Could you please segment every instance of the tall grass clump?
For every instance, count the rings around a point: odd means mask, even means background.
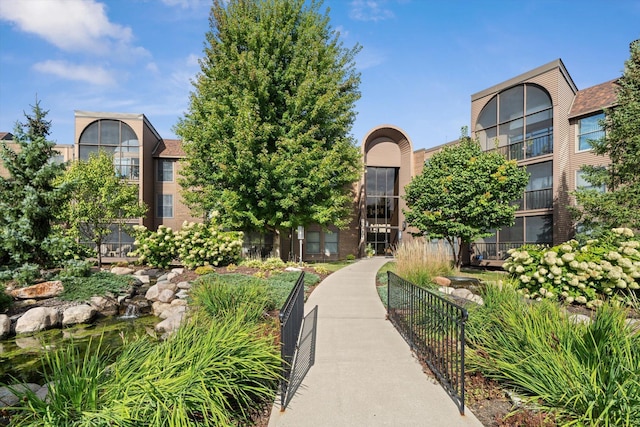
[[[260,279],[241,275],[207,275],[201,277],[194,285],[191,290],[192,305],[203,309],[213,319],[224,319],[228,317],[241,316],[245,322],[256,322],[263,318],[265,310],[271,307],[269,290],[264,281]]]
[[[90,425],[95,426],[108,425],[115,420],[100,413],[107,402],[102,392],[109,379],[108,365],[110,356],[103,347],[100,342],[93,346],[91,341],[85,350],[77,345],[72,344],[62,348],[47,352],[43,355],[43,367],[45,380],[48,385],[48,393],[45,401],[29,390],[22,392],[15,390],[17,395],[22,395],[23,406],[16,408],[17,413],[12,419],[12,425],[19,426],[79,426]]]
[[[450,275],[453,271],[451,260],[450,250],[447,244],[443,242],[433,243],[427,242],[423,239],[415,239],[409,242],[404,242],[400,244],[395,253],[396,263],[396,273],[400,276],[410,281],[419,286],[428,286],[431,282],[433,277],[437,276]]]
[[[524,303],[519,294],[512,288],[505,286],[501,290],[493,286],[486,289],[483,306],[479,306],[470,312],[468,327],[468,351],[467,366],[516,389],[542,408],[556,413],[568,425],[621,426],[635,426],[640,424],[640,332],[631,330],[625,323],[626,311],[612,303],[606,303],[599,308],[589,324],[573,322],[556,302],[545,300],[534,303]]]
[[[251,409],[259,407],[274,397],[281,366],[274,338],[260,325],[246,323],[242,313],[237,312],[222,320],[204,320],[202,314],[195,316],[166,341],[156,344],[146,340],[139,340],[128,346],[112,367],[112,380],[106,393],[110,406],[107,410],[112,417],[130,420],[127,425],[162,426],[188,426],[192,425],[211,426],[246,425]]]

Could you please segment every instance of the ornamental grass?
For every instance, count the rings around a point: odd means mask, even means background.
[[[517,292],[507,285],[500,289],[492,286],[487,288],[484,298],[484,305],[471,310],[467,329],[468,337],[467,367],[509,386],[526,397],[529,403],[545,410],[555,412],[565,425],[616,426],[640,426],[640,332],[632,329],[625,323],[627,312],[613,303],[604,303],[595,313],[590,323],[573,322],[557,303],[549,300],[533,303],[525,303]]]
[[[438,276],[442,276],[451,275],[453,271],[451,260],[451,253],[449,247],[445,242],[441,241],[434,243],[427,242],[423,239],[415,239],[408,242],[402,242],[395,251],[396,265],[396,274],[419,286],[431,286],[432,278]]]

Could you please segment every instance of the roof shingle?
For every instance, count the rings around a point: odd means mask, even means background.
[[[573,118],[602,110],[610,107],[616,104],[617,98],[618,78],[610,81],[603,83],[578,91],[575,98],[569,114],[569,118]]]
[[[184,158],[185,156],[184,149],[183,151],[181,140],[175,139],[162,139],[159,143],[154,152],[154,157],[167,158]]]

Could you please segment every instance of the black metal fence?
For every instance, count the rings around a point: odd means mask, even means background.
[[[280,311],[280,329],[281,355],[283,362],[282,380],[280,385],[281,401],[281,411],[284,411],[305,376],[315,361],[315,353],[317,314],[317,305],[305,318],[304,313],[304,271],[299,277]]]
[[[418,356],[422,360],[427,364],[458,407],[461,414],[464,414],[464,382],[465,366],[464,362],[465,340],[465,324],[468,317],[467,310],[431,291],[417,286],[391,272],[388,272],[388,317]]]

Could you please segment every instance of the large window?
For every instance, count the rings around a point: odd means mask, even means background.
[[[104,151],[113,156],[114,165],[119,176],[131,180],[137,180],[139,176],[139,142],[132,128],[125,123],[117,120],[97,120],[86,127],[82,133],[79,140],[79,158],[82,160],[87,160],[91,154],[97,154],[100,150]]]
[[[600,192],[605,192],[606,188],[604,185],[596,186],[592,184],[586,180],[585,175],[582,171],[578,170],[576,173],[576,190],[596,190]]]
[[[528,210],[539,209],[549,209],[553,207],[553,174],[552,161],[525,166],[530,176],[529,181],[525,190],[524,199],[524,205],[519,206],[522,209]]]
[[[169,182],[173,181],[174,164],[175,162],[174,160],[166,159],[159,159],[158,163],[157,176],[157,181],[162,182]]]
[[[157,194],[157,210],[156,215],[160,218],[173,218],[173,194]]]
[[[388,253],[390,248],[397,244],[398,239],[399,205],[399,168],[391,167],[367,167],[365,176],[366,182],[366,207],[367,241],[376,251],[380,255]]]
[[[474,242],[474,251],[476,255],[481,255],[483,259],[503,260],[507,258],[509,249],[521,247],[524,243],[550,245],[553,243],[553,215],[533,215],[535,216],[516,217],[513,226],[502,228],[489,237],[479,239]]]
[[[597,140],[604,137],[604,131],[599,122],[605,118],[604,113],[599,114],[580,119],[578,122],[578,151],[592,150],[590,140]]]
[[[539,86],[531,84],[524,84],[507,89],[495,96],[485,105],[478,118],[475,130],[483,148],[489,150],[496,148],[496,142],[500,150],[510,159],[520,160],[548,154],[553,152],[553,109],[551,99],[547,92]]]

